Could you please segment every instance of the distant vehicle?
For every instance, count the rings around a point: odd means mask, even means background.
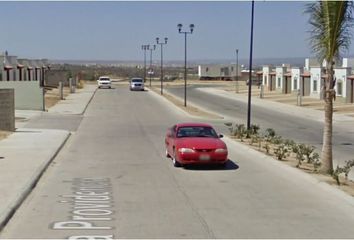
[[[165,138],[166,156],[172,158],[174,166],[178,167],[189,164],[215,164],[224,165],[228,160],[228,152],[226,144],[220,139],[224,135],[218,135],[211,125],[203,123],[179,123],[168,129]]]
[[[144,80],[141,78],[132,78],[130,81],[130,88],[131,92],[133,90],[137,90],[144,91]]]
[[[111,88],[111,79],[107,76],[102,76],[97,80],[98,84],[98,88],[104,88],[102,87]]]

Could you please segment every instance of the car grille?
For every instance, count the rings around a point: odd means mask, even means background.
[[[211,152],[214,150],[212,149],[195,149],[195,151],[199,152],[203,152],[201,153],[206,152]]]

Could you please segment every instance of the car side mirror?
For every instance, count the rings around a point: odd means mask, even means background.
[[[224,136],[221,134],[218,135],[219,138],[223,138]]]

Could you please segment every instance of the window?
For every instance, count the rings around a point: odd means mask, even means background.
[[[337,84],[337,90],[336,88],[337,92],[337,95],[342,95],[343,89],[343,85],[342,81],[339,81]]]
[[[177,132],[177,138],[190,137],[211,137],[216,138],[218,137],[217,134],[214,129],[210,127],[196,126],[194,127],[180,127]]]
[[[206,72],[208,72],[209,68],[207,66],[206,68]]]
[[[282,78],[278,77],[278,84],[277,85],[279,89],[281,86],[281,79]]]
[[[313,91],[316,92],[317,90],[317,79],[314,79],[313,84]]]

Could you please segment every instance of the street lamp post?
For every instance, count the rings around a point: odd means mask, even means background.
[[[236,93],[240,92],[239,91],[238,76],[238,51],[240,50],[236,49],[236,79],[235,77],[236,81]]]
[[[248,88],[249,86],[248,93],[248,107],[247,124],[247,129],[250,129],[251,121],[251,96],[252,78],[252,63],[253,45],[253,31],[254,13],[254,0],[252,0],[252,5],[251,24],[251,33],[250,46],[250,50],[249,69],[249,75]]]
[[[167,44],[167,42],[168,38],[166,37],[164,38],[164,42],[159,42],[159,38],[157,36],[156,41],[158,45],[159,43],[161,50],[161,74],[160,78],[161,84],[160,90],[161,88],[161,95],[163,95],[163,45]]]
[[[149,48],[149,45],[142,45],[142,50],[144,50],[144,81],[145,83],[146,75],[146,50],[150,49]]]
[[[182,31],[182,24],[179,24],[177,25],[178,29],[179,33],[180,33],[184,34],[185,38],[185,64],[184,81],[184,105],[186,108],[187,104],[187,34],[192,34],[195,26],[196,25],[192,24],[189,25],[190,31]]]
[[[149,86],[151,87],[151,80],[153,72],[152,67],[152,50],[153,52],[156,48],[156,45],[152,45],[150,49],[149,48],[150,52],[150,67],[149,72],[150,78],[150,82]]]

